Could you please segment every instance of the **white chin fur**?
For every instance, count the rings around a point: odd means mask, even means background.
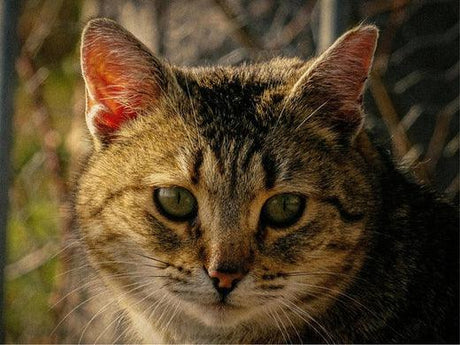
[[[217,327],[222,328],[233,327],[238,324],[242,322],[250,312],[246,309],[230,307],[210,305],[195,305],[190,304],[186,310],[186,312],[205,325],[211,327]]]

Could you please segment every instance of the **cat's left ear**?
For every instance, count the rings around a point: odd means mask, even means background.
[[[128,122],[150,111],[157,106],[164,95],[168,92],[175,80],[169,66],[158,59],[139,41],[130,33],[113,21],[105,18],[100,18],[89,21],[83,32],[81,46],[81,65],[86,88],[86,119],[87,125],[95,141],[96,147],[109,143],[116,137],[120,128]]]
[[[379,31],[375,26],[368,25],[358,27],[347,32],[313,62],[294,86],[289,97],[293,106],[305,111],[306,116],[313,117],[308,121],[313,121],[322,126],[329,128],[341,136],[346,141],[350,141],[359,131],[363,124],[362,105],[362,96],[364,88],[372,63]]]

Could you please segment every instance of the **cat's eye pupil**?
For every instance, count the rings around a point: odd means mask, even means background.
[[[269,225],[277,227],[284,227],[292,225],[299,220],[305,207],[305,198],[296,194],[286,193],[273,196],[264,205],[262,213],[264,220]]]
[[[155,203],[160,212],[165,216],[173,220],[181,221],[193,218],[196,214],[197,204],[195,197],[186,189],[182,187],[165,187],[155,189],[154,196]]]

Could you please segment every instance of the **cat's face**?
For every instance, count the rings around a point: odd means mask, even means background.
[[[375,208],[370,178],[364,161],[357,149],[357,134],[361,125],[360,97],[377,36],[374,27],[365,27],[350,33],[314,63],[305,64],[297,60],[277,60],[264,64],[238,68],[180,69],[167,66],[153,57],[128,34],[111,22],[96,19],[84,33],[82,57],[88,92],[87,119],[96,147],[80,179],[76,207],[83,239],[90,259],[121,304],[150,322],[166,327],[176,318],[191,317],[208,326],[220,329],[254,321],[274,326],[280,313],[289,313],[293,322],[303,322],[325,311],[345,290],[360,268],[366,252],[367,238],[366,229]]]

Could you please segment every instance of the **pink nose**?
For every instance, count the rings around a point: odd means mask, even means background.
[[[214,281],[215,281],[215,284],[216,288],[225,289],[232,289],[237,282],[241,280],[244,276],[244,274],[242,273],[225,273],[215,270],[213,270],[208,272],[209,277]]]

